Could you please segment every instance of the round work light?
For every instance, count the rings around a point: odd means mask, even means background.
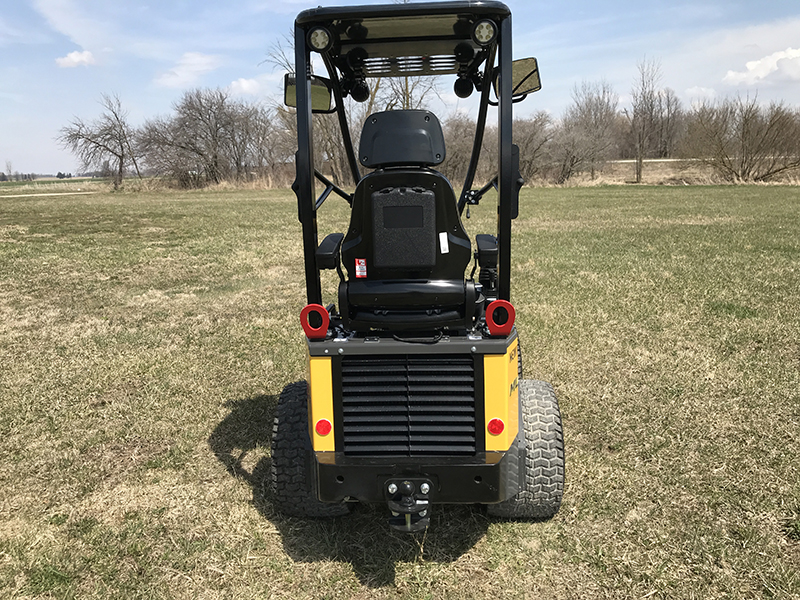
[[[497,26],[492,20],[485,19],[475,23],[472,30],[472,38],[479,46],[486,46],[492,43],[497,36]]]
[[[333,37],[327,29],[323,27],[315,27],[309,31],[307,39],[309,44],[312,49],[318,52],[325,52],[331,48],[333,41]]]

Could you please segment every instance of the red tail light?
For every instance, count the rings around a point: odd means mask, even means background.
[[[515,310],[512,304],[505,300],[499,299],[490,303],[486,311],[486,321],[489,331],[492,336],[506,336],[510,334],[514,325],[515,319]]]
[[[321,436],[325,436],[329,434],[332,429],[332,425],[330,421],[326,419],[320,419],[315,426],[316,433]]]
[[[325,308],[317,304],[308,304],[301,312],[300,316],[302,328],[309,339],[325,339],[330,322],[330,318]]]
[[[503,432],[505,427],[504,422],[500,419],[496,418],[489,421],[487,428],[488,432],[492,435],[499,435]]]

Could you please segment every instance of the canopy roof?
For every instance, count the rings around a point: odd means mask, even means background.
[[[400,4],[376,6],[330,7],[306,10],[298,15],[296,23],[307,31],[324,26],[335,38],[330,54],[340,71],[359,70],[367,77],[414,75],[433,75],[459,72],[459,64],[455,55],[455,47],[461,43],[468,43],[476,53],[482,48],[471,38],[474,24],[483,19],[491,19],[499,29],[499,22],[511,15],[508,7],[501,2],[492,0],[479,1],[464,0],[451,2]]]

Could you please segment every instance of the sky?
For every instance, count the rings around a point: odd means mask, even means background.
[[[59,131],[75,117],[90,120],[100,115],[102,94],[117,94],[135,127],[149,118],[167,115],[186,90],[197,88],[226,88],[234,96],[253,101],[278,102],[283,75],[265,60],[274,44],[290,33],[294,17],[302,10],[320,5],[320,0],[241,0],[225,3],[214,0],[175,0],[110,2],[106,0],[4,0],[0,18],[0,169],[29,173],[78,172],[77,160],[56,141]],[[701,1],[668,0],[571,0],[551,1],[505,0],[513,14],[514,58],[538,57],[543,89],[514,108],[520,116],[544,109],[558,118],[570,104],[573,89],[583,82],[608,82],[620,96],[620,108],[627,106],[638,65],[647,60],[661,64],[661,86],[673,89],[686,107],[697,101],[738,95],[756,96],[760,102],[782,101],[800,108],[800,3],[796,0],[706,0]],[[431,108],[442,120],[455,111],[475,112],[475,100],[458,100],[447,81]],[[380,4],[369,0],[333,0],[330,5]]]

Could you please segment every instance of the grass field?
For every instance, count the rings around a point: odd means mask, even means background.
[[[317,521],[279,517],[264,486],[270,468],[269,443],[276,398],[283,386],[304,376],[304,351],[297,314],[305,303],[299,232],[293,195],[285,191],[130,193],[0,199],[0,597],[79,598],[800,598],[800,189],[796,187],[604,187],[525,190],[514,239],[513,289],[527,377],[552,381],[561,399],[567,454],[567,481],[562,511],[547,523],[490,520],[478,507],[439,508],[426,535],[406,536],[388,531],[383,507],[361,506],[348,518]],[[466,224],[471,234],[492,231],[493,209],[487,200]],[[320,229],[345,228],[345,203],[330,199]]]

